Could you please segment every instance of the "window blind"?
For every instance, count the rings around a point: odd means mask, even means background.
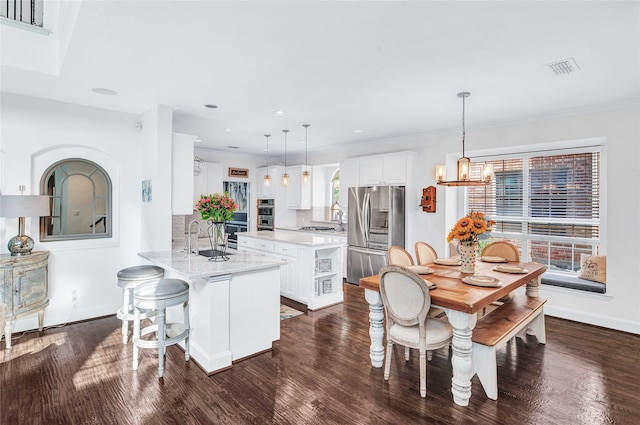
[[[599,148],[589,152],[544,154],[538,153],[525,153],[507,158],[489,158],[484,162],[493,165],[495,177],[490,185],[467,187],[467,211],[481,211],[496,222],[491,234],[496,238],[509,240],[520,247],[523,260],[542,262],[554,270],[573,272],[579,268],[580,253],[597,253],[600,235],[600,155]]]

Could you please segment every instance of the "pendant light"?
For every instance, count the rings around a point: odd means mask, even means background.
[[[471,162],[469,158],[465,156],[465,99],[470,96],[470,92],[462,92],[457,94],[458,98],[462,98],[462,157],[459,158],[457,162],[457,179],[452,181],[446,181],[446,169],[444,164],[438,164],[435,171],[437,184],[447,186],[470,186],[485,185],[490,183],[492,178],[493,172],[490,165],[488,164],[484,167],[482,179],[478,180],[472,180],[470,175],[471,169]]]
[[[307,155],[308,149],[308,140],[307,135],[308,127],[311,125],[307,124],[302,124],[305,129],[305,169],[302,173],[302,181],[304,184],[308,184],[310,179],[310,173],[308,170],[308,159]]]
[[[271,137],[271,135],[267,134],[263,136],[265,136],[267,141],[267,159],[266,172],[264,176],[263,181],[264,186],[270,186],[271,180],[271,178],[269,174],[269,137]]]
[[[284,173],[282,174],[281,181],[281,185],[285,187],[287,187],[289,183],[289,176],[287,173],[287,134],[290,130],[282,130],[284,134],[285,146],[284,167]]]

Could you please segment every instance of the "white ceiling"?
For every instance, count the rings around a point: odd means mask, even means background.
[[[470,90],[466,105],[467,132],[482,126],[638,104],[640,100],[640,11],[638,2],[519,2],[349,1],[345,2],[92,1],[83,1],[58,77],[2,65],[2,91],[141,114],[157,103],[174,107],[174,130],[199,136],[204,142],[196,147],[222,149],[236,145],[240,152],[263,155],[266,133],[272,134],[270,149],[274,154],[284,151],[283,129],[289,129],[288,152],[304,152],[304,123],[310,124],[308,151],[342,150],[349,145],[460,130],[462,104],[456,93]],[[573,57],[581,69],[568,75],[554,75],[545,64]],[[117,91],[117,96],[99,96],[90,90],[96,86]],[[272,114],[276,110],[286,111],[285,117]],[[218,109],[206,109],[205,104],[216,104]]]

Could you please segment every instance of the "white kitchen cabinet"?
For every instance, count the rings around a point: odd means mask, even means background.
[[[179,133],[173,133],[172,144],[172,156],[171,169],[172,173],[171,196],[172,214],[192,214],[193,208],[191,192],[194,184],[193,165],[194,148],[193,144],[196,136]]]
[[[343,276],[343,245],[320,246],[316,247],[285,242],[289,239],[300,240],[301,236],[293,232],[285,232],[282,238],[272,237],[268,239],[252,236],[238,235],[238,250],[245,252],[256,252],[269,254],[286,261],[286,265],[281,266],[281,295],[307,305],[309,309],[314,310],[344,301],[342,288]],[[303,236],[312,240],[313,236]]]
[[[199,200],[201,195],[206,195],[216,193],[222,193],[223,187],[223,169],[221,164],[217,163],[212,163],[204,162],[199,164],[202,171],[200,175],[194,176],[193,181],[194,182],[193,189],[193,201],[194,205]]]
[[[359,186],[360,161],[356,159],[352,160],[347,160],[340,163],[340,198],[339,203],[341,208],[344,210],[348,208],[348,187],[355,187]]]
[[[388,155],[377,157],[362,158],[360,161],[359,172],[359,176],[360,186],[377,185],[401,185],[406,183],[407,179],[407,159],[406,154],[401,154],[397,155]]]
[[[274,184],[280,184],[280,176],[275,176],[275,167],[263,167],[256,170],[257,186],[257,199],[269,199],[274,198]],[[264,178],[267,173],[268,169],[270,174],[271,182],[267,187],[264,183]]]
[[[302,183],[302,176],[303,166],[293,166],[291,167],[287,167],[287,172],[290,176],[289,180],[289,184],[286,189],[287,209],[311,209],[311,191],[312,183],[310,180],[307,184]]]

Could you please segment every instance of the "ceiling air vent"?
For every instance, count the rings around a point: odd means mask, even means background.
[[[547,64],[546,66],[556,75],[569,74],[581,69],[573,58],[566,59]]]

